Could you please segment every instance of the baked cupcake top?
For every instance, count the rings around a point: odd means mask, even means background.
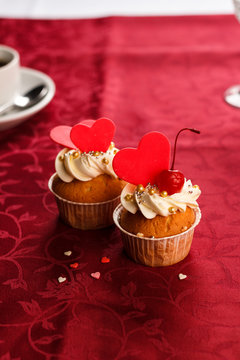
[[[75,179],[82,181],[88,181],[102,174],[107,174],[114,178],[117,178],[112,166],[113,159],[118,150],[112,140],[115,130],[115,125],[110,119],[102,118],[95,121],[93,120],[86,120],[72,127],[64,126],[55,127],[50,133],[51,139],[57,143],[66,146],[58,154],[55,161],[55,168],[58,175],[61,180],[68,183]]]
[[[199,130],[185,128],[179,131],[176,137],[174,149],[173,162],[170,170],[169,164],[170,154],[170,144],[166,136],[158,132],[152,132],[145,135],[140,141],[137,149],[127,148],[119,151],[113,161],[113,169],[117,175],[129,183],[126,185],[121,194],[121,203],[126,210],[134,214],[139,210],[146,219],[153,219],[156,215],[167,216],[176,213],[177,211],[184,212],[187,207],[194,208],[198,207],[197,200],[201,193],[200,188],[196,185],[193,186],[190,180],[186,180],[183,174],[179,171],[173,170],[174,164],[177,139],[181,131],[189,130],[200,134]]]

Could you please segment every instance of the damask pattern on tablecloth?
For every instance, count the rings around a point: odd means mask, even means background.
[[[240,28],[232,16],[153,18],[112,18],[92,20],[55,21],[0,19],[1,42],[17,48],[21,55],[22,65],[40,70],[50,75],[56,83],[56,96],[45,109],[17,128],[0,133],[0,360],[30,360],[34,359],[93,360],[238,360],[240,352],[239,342],[240,330],[239,305],[240,301],[239,282],[239,221],[238,216],[239,172],[239,110],[228,107],[222,100],[222,94],[228,86],[240,80],[238,42]],[[58,219],[56,203],[47,186],[48,179],[54,170],[54,161],[60,147],[50,141],[48,134],[53,126],[61,124],[71,125],[85,118],[96,118],[107,115],[117,123],[116,146],[136,146],[139,139],[147,130],[158,130],[164,132],[172,142],[178,130],[186,126],[200,128],[201,136],[184,134],[178,142],[177,167],[189,178],[200,185],[203,193],[199,201],[203,216],[196,231],[190,255],[181,263],[165,268],[149,268],[132,262],[123,251],[119,231],[114,227],[96,231],[81,231],[68,227]],[[108,256],[111,261],[107,264],[101,264],[101,256]],[[99,271],[101,275],[99,280],[92,278],[90,274]],[[179,272],[187,275],[186,280],[179,280]],[[78,261],[79,267],[74,270],[69,265]],[[66,277],[66,281],[59,283],[58,276]],[[66,250],[72,250],[71,256],[63,255]]]

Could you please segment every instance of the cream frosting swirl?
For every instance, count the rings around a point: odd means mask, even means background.
[[[112,166],[112,161],[114,157],[118,150],[112,143],[109,148],[106,152],[100,152],[94,151],[86,153],[84,151],[83,153],[78,150],[72,150],[65,148],[59,152],[56,158],[55,163],[55,168],[58,175],[61,180],[68,183],[75,179],[83,181],[88,181],[102,174],[107,174],[115,178],[117,178]]]
[[[174,213],[178,210],[182,212],[186,210],[187,206],[194,208],[198,207],[197,200],[201,193],[201,192],[198,186],[193,186],[190,180],[185,180],[185,181],[181,192],[172,194],[172,195],[163,196],[159,193],[158,189],[149,185],[142,192],[138,191],[136,186],[131,184],[127,184],[123,190],[121,194],[121,203],[125,209],[134,215],[139,209],[145,218],[149,219],[153,219],[157,215],[166,216],[170,215]],[[154,189],[153,194],[151,194],[151,189]]]

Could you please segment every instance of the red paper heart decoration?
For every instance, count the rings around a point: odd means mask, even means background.
[[[84,120],[79,123],[80,124],[82,124],[86,125],[90,127],[94,124],[96,120],[95,120],[87,119],[89,120]]]
[[[76,147],[71,140],[70,135],[70,134],[72,127],[68,126],[61,125],[52,129],[50,133],[50,138],[56,143],[68,148],[72,149],[76,149]]]
[[[118,177],[132,184],[136,185],[141,184],[145,186],[149,183],[154,184],[157,175],[163,170],[169,170],[170,150],[170,143],[166,136],[158,132],[150,132],[143,136],[140,141],[137,149],[131,148],[126,148],[119,151],[115,156],[113,160],[113,168]]]
[[[115,130],[115,126],[113,122],[109,119],[105,118],[100,118],[93,123],[92,126],[87,125],[82,123],[75,125],[72,129],[70,133],[70,137],[72,141],[76,146],[78,148],[83,152],[96,151],[101,151],[106,152],[113,138]]]
[[[70,135],[72,128],[73,127],[62,125],[61,125],[52,129],[50,133],[50,138],[55,142],[58,144],[71,149],[76,149],[77,147],[78,146],[72,142]],[[92,120],[88,119],[90,120],[85,120],[79,123],[79,124],[84,125],[90,128],[91,128],[96,121],[94,120]]]

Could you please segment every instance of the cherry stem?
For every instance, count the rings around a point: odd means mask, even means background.
[[[180,130],[177,134],[175,139],[174,148],[173,160],[172,162],[171,169],[169,170],[174,170],[175,159],[176,151],[176,147],[178,138],[181,132],[188,130],[195,133],[200,134],[200,131],[196,129],[190,128],[184,128]]]

